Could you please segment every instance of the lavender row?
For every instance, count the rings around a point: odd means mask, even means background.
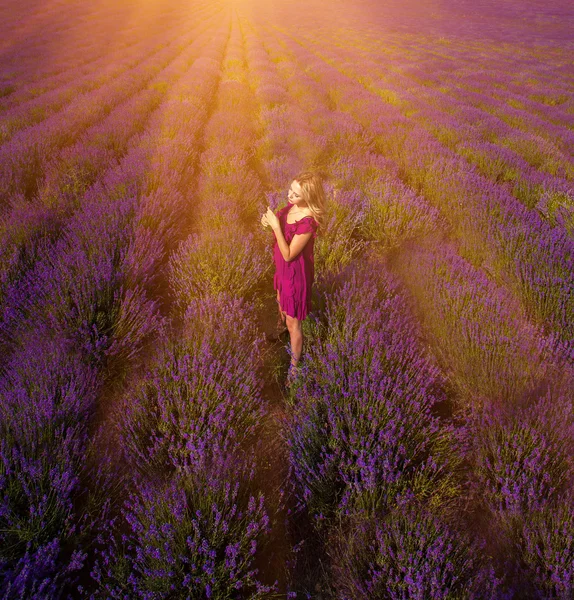
[[[74,144],[63,149],[57,158],[46,165],[44,180],[39,184],[36,200],[47,206],[57,207],[61,210],[76,207],[87,190],[93,186],[96,178],[125,154],[133,141],[139,139],[139,134],[146,134],[146,125],[156,112],[163,113],[162,103],[178,79],[187,72],[192,63],[198,58],[206,42],[207,32],[211,32],[211,21],[206,21],[200,26],[190,31],[191,43],[181,42],[182,52],[147,83],[145,88],[137,92],[126,101],[118,105],[103,119],[84,131]]]
[[[39,331],[0,373],[0,501],[0,592],[4,598],[23,597],[60,598],[82,569],[93,537],[98,534],[100,522],[110,514],[111,479],[107,476],[111,466],[105,457],[98,456],[96,462],[89,446],[87,426],[95,411],[95,400],[101,385],[95,368],[87,364],[69,341],[57,336],[52,338],[49,331]]]
[[[185,139],[171,146],[170,131],[181,118],[174,114],[180,105],[167,102],[161,111],[156,111],[146,131],[136,138],[130,150],[117,166],[112,166],[83,194],[81,209],[72,215],[64,231],[83,228],[86,210],[101,210],[101,203],[125,202],[127,198],[143,198],[142,204],[153,212],[153,204],[160,202],[164,192],[168,199],[171,191],[161,189],[160,182],[171,182],[170,171],[180,159],[179,154]],[[2,328],[4,338],[9,343],[17,336],[17,332],[28,328],[28,317],[35,304],[42,305],[34,295],[26,297],[19,277],[15,276],[10,278],[5,297]],[[194,110],[188,110],[187,117],[191,123],[197,123],[202,114],[201,99],[210,89],[213,83],[210,50],[206,50],[203,57],[196,60],[192,68],[178,83],[183,93],[201,77],[204,85],[198,91],[197,101],[192,98]],[[24,278],[24,288],[44,285],[35,281],[39,276],[36,272],[41,268],[42,260],[37,264],[29,251],[24,253],[24,267],[30,269]],[[137,272],[150,274],[160,248],[151,246],[153,250],[139,266],[136,262],[137,257],[145,258],[137,253],[132,258],[134,264],[129,267]],[[58,246],[59,240],[48,240],[35,245],[35,255],[40,257],[46,254],[46,247]],[[163,141],[162,130],[172,149],[163,156],[160,148]],[[174,194],[165,204],[172,209],[182,200]],[[42,211],[37,214],[36,230],[42,232]],[[157,217],[150,221],[161,230],[162,222]],[[207,34],[197,40],[200,46],[207,41]],[[139,239],[140,243],[153,243],[150,239]],[[220,42],[216,37],[214,44]]]
[[[101,123],[87,130],[75,145],[65,150],[58,160],[48,164],[46,178],[39,191],[36,206],[31,206],[26,202],[13,204],[11,212],[5,216],[6,229],[2,241],[1,291],[10,297],[10,290],[18,289],[19,281],[32,266],[47,238],[55,241],[67,218],[86,200],[93,199],[103,192],[97,178],[110,180],[116,167],[115,161],[120,160],[129,148],[130,141],[137,147],[145,138],[150,139],[154,132],[142,132],[144,125],[165,95],[167,87],[188,68],[189,64],[206,41],[199,30],[194,32],[194,43],[152,81],[150,87],[117,108]],[[155,129],[165,119],[161,110],[155,117]],[[145,157],[136,149],[137,160],[142,161]]]
[[[0,162],[2,169],[0,176],[1,195],[5,202],[14,195],[23,194],[28,197],[35,193],[37,182],[42,178],[47,160],[55,152],[73,143],[84,130],[110,111],[113,107],[139,90],[160,70],[183,51],[178,38],[167,43],[165,48],[154,54],[139,64],[137,69],[132,69],[93,92],[83,95],[67,106],[65,110],[52,116],[43,122],[18,133],[0,149]]]
[[[464,157],[484,175],[501,185],[508,185],[509,191],[529,208],[536,208],[545,213],[553,224],[562,219],[566,221],[561,226],[572,229],[571,201],[572,185],[565,176],[570,178],[571,164],[554,145],[568,142],[568,131],[543,124],[548,140],[542,141],[537,128],[535,138],[528,127],[526,133],[517,132],[507,123],[509,117],[499,118],[472,106],[474,103],[470,93],[459,94],[451,101],[452,89],[447,96],[444,89],[428,88],[429,83],[413,90],[407,79],[395,76],[392,82],[382,79],[375,61],[370,62],[375,74],[373,80],[362,73],[361,80],[372,92],[393,94],[393,103],[403,106],[403,113],[416,109],[418,119],[439,140],[447,145],[456,153]],[[338,61],[345,59],[345,54],[338,53]],[[367,59],[363,56],[363,65],[370,63]],[[562,177],[557,175],[562,170]]]
[[[4,144],[18,131],[30,126],[36,124],[62,109],[71,101],[76,94],[84,94],[94,90],[112,80],[126,70],[137,64],[141,57],[142,50],[144,54],[154,47],[153,40],[148,40],[135,44],[127,48],[124,46],[115,52],[108,52],[103,56],[87,65],[83,65],[78,68],[66,71],[66,77],[54,77],[50,82],[42,81],[42,89],[48,91],[39,95],[35,94],[31,100],[15,103],[2,113],[2,121],[1,140]],[[166,32],[162,32],[156,39],[156,43],[166,41]],[[34,84],[34,90],[38,90],[37,84]]]
[[[73,71],[102,54],[105,50],[101,43],[93,43],[89,35],[81,34],[77,26],[70,26],[70,14],[62,23],[55,23],[48,18],[42,23],[40,18],[21,19],[25,25],[11,29],[13,39],[3,38],[4,43],[0,48],[0,64],[3,64],[3,75],[0,90],[0,104],[1,110],[18,102],[19,98],[32,97],[43,92],[43,83],[59,79],[67,80],[66,71]],[[61,33],[59,51],[60,56],[57,61],[45,60],[47,56],[56,54],[54,39],[55,25]],[[27,44],[20,41],[27,38]],[[61,53],[64,47],[67,53]],[[82,14],[77,15],[82,20]],[[90,14],[83,17],[88,19]]]
[[[386,77],[380,71],[379,62],[368,56],[361,56],[362,71],[358,73],[355,68],[338,67],[351,77],[357,78],[370,90],[388,99],[393,104],[405,105],[403,111],[415,110],[422,123],[426,123],[441,141],[450,141],[454,150],[466,154],[455,144],[467,137],[474,139],[473,126],[479,123],[481,133],[490,141],[496,141],[507,146],[505,158],[509,168],[521,166],[533,179],[532,186],[545,184],[549,190],[566,193],[571,189],[571,185],[563,176],[571,177],[571,164],[566,159],[564,152],[558,151],[554,144],[566,143],[572,137],[567,129],[552,127],[546,123],[538,124],[538,128],[524,124],[527,129],[525,133],[518,133],[509,125],[505,123],[510,117],[497,118],[487,112],[470,108],[474,103],[483,108],[484,103],[472,100],[483,96],[477,93],[469,92],[458,93],[445,86],[445,82],[435,78],[431,81],[426,80],[414,89],[409,70],[407,76],[394,73],[392,79]],[[327,55],[322,45],[321,55],[335,65],[348,65],[352,56],[357,52],[330,48]],[[468,122],[463,126],[459,125],[457,120],[447,115],[456,111],[457,116]],[[541,149],[540,134],[548,138]],[[536,169],[540,167],[550,172],[541,174]],[[520,156],[520,152],[529,152],[525,157],[529,163]],[[485,144],[482,150],[488,152],[489,146]],[[520,190],[516,185],[515,194],[519,196]],[[562,177],[555,176],[558,171],[562,171]],[[537,137],[531,137],[533,127]],[[544,135],[538,130],[544,126]],[[446,111],[446,115],[436,111]],[[437,88],[440,82],[443,87]]]
[[[470,467],[465,485],[479,515],[478,524],[497,554],[504,557],[503,567],[512,597],[569,598],[574,592],[573,528],[574,454],[571,440],[574,423],[570,394],[571,380],[561,390],[559,386],[542,387],[519,405],[510,407],[495,403],[486,406],[484,410],[468,419],[460,433],[459,453]]]
[[[76,18],[80,20],[88,19],[88,32],[75,21],[68,4],[68,11],[45,18],[43,24],[41,18],[24,18],[19,7],[18,12],[23,28],[11,27],[13,38],[6,46],[12,49],[0,55],[0,63],[5,62],[4,74],[12,85],[12,89],[5,89],[8,95],[1,105],[12,103],[12,93],[18,91],[24,82],[29,83],[24,87],[32,91],[29,85],[43,85],[47,77],[56,75],[65,76],[64,71],[74,68],[100,55],[105,46],[98,37],[98,33],[107,30],[109,36],[110,28],[125,21],[127,11],[133,10],[134,6],[124,5],[119,7],[111,3],[106,7],[102,5],[95,7],[85,3],[75,3]],[[181,17],[181,12],[185,7],[179,9],[165,10],[155,16],[156,31],[159,32]],[[124,31],[128,36],[131,29],[138,30],[139,21],[131,21]],[[46,53],[58,58],[55,62],[43,60]],[[54,34],[59,35],[57,50],[54,44]],[[18,38],[28,38],[26,44],[20,44]],[[93,9],[82,16],[86,9]],[[115,31],[118,36],[122,31]],[[119,38],[117,42],[123,45]]]
[[[561,389],[569,379],[574,384],[573,372],[568,367],[574,358],[571,346],[559,341],[556,335],[545,337],[540,330],[530,324],[521,306],[508,290],[496,285],[483,273],[458,255],[454,247],[443,240],[439,247],[435,244],[423,244],[404,252],[397,258],[396,266],[403,282],[417,302],[421,323],[433,341],[433,346],[448,376],[456,398],[455,403],[464,410],[479,411],[481,406],[495,399],[499,403],[511,406],[533,393],[546,381],[554,389]]]
[[[217,598],[239,594],[263,599],[271,589],[260,581],[254,562],[269,531],[269,517],[262,494],[251,492],[256,465],[253,447],[264,413],[257,370],[261,341],[252,308],[240,299],[224,295],[200,297],[188,304],[181,330],[159,340],[158,358],[145,374],[140,386],[125,398],[120,426],[125,459],[140,475],[134,491],[123,504],[120,523],[110,522],[110,532],[100,547],[98,561],[92,575],[97,583],[96,597],[123,598],[127,596],[145,599],[152,591],[160,597]]]
[[[448,102],[451,94],[457,99],[472,98],[485,110],[499,109],[505,119],[526,118],[532,129],[546,138],[550,130],[560,138],[570,135],[568,128],[572,121],[568,111],[570,104],[568,80],[558,67],[563,49],[559,50],[547,57],[526,46],[524,55],[515,55],[512,47],[498,50],[487,42],[469,41],[465,43],[455,39],[431,40],[427,42],[422,38],[416,46],[412,45],[408,48],[407,66],[399,64],[405,57],[404,39],[397,35],[385,36],[384,45],[379,38],[372,35],[367,38],[363,35],[359,38],[356,33],[350,33],[349,43],[344,48],[352,47],[352,52],[340,47],[336,53],[359,55],[368,62],[385,55],[389,68],[394,73],[390,83],[398,82],[403,91],[414,91],[412,86],[415,82],[419,91],[435,87],[446,93],[443,99]],[[377,65],[376,71],[381,82],[390,82]],[[489,90],[489,95],[484,94],[485,89]],[[554,143],[562,143],[554,138]],[[530,95],[525,96],[526,89]]]
[[[0,61],[6,74],[12,76],[17,81],[21,81],[22,77],[29,73],[41,73],[46,70],[53,71],[54,69],[39,61],[39,54],[54,44],[50,34],[57,32],[61,34],[73,34],[77,26],[72,22],[74,17],[79,19],[92,17],[100,11],[95,11],[89,5],[77,3],[67,15],[53,4],[33,7],[26,13],[26,7],[13,3],[12,7],[5,6],[7,14],[2,17],[3,37],[0,47]],[[77,61],[77,57],[73,57],[68,64],[72,66]],[[26,39],[26,43],[22,44],[21,39]],[[62,66],[56,67],[56,71],[60,70]],[[12,23],[9,16],[13,16]]]
[[[435,480],[425,486],[425,474],[413,478],[423,493],[446,495],[438,500],[416,501],[417,490],[402,491],[394,508],[385,507],[389,495],[409,476],[409,465],[385,458],[380,465],[399,465],[398,474],[376,487],[376,455],[399,448],[402,460],[409,448],[417,448],[418,436],[403,412],[397,422],[408,441],[392,444],[373,407],[385,398],[385,418],[393,417],[387,403],[393,398],[392,384],[409,397],[408,369],[413,368],[428,387],[422,397],[431,402],[444,402],[444,382],[435,370],[435,380],[417,362],[412,353],[404,350],[406,365],[395,363],[394,349],[400,340],[408,349],[419,336],[410,324],[396,321],[398,311],[404,315],[408,300],[387,282],[387,300],[383,303],[373,288],[380,290],[385,267],[369,265],[360,280],[347,279],[336,294],[325,301],[325,313],[311,329],[313,336],[310,365],[295,399],[296,425],[291,432],[294,491],[299,502],[322,529],[335,519],[333,509],[350,518],[354,509],[362,512],[331,534],[320,534],[333,549],[330,553],[334,597],[400,597],[401,583],[409,580],[408,597],[423,598],[456,590],[466,597],[482,597],[488,581],[490,597],[507,597],[506,593],[523,594],[533,585],[543,597],[567,597],[572,590],[572,565],[568,563],[571,533],[563,539],[549,535],[549,523],[558,523],[567,532],[569,498],[572,488],[571,407],[567,397],[573,378],[564,374],[570,359],[544,376],[552,383],[546,395],[530,390],[535,400],[526,410],[518,407],[525,395],[521,389],[512,402],[491,404],[484,411],[476,401],[456,431],[444,426],[420,435],[429,444],[435,436],[447,436],[447,445],[437,444],[448,459],[440,471],[447,483]],[[485,568],[481,558],[486,546],[470,542],[471,522],[460,521],[454,529],[449,504],[454,500],[470,505],[475,512],[488,505],[493,520],[485,519],[489,551],[504,552],[508,562],[496,565],[503,572],[502,586],[494,585],[492,568]],[[469,336],[459,335],[451,346],[472,365],[492,365],[489,359],[475,361],[472,351],[481,341],[472,330]],[[418,255],[406,266],[414,282],[429,278],[430,267]],[[425,427],[437,422],[418,407],[413,412]],[[456,309],[433,317],[431,327],[449,318],[456,322]],[[381,514],[378,503],[383,503],[384,521],[374,522],[370,511]],[[387,326],[390,334],[382,340],[371,339]],[[379,378],[383,387],[376,394],[369,386]],[[410,399],[400,398],[401,411],[409,409]],[[460,307],[477,296],[470,290]],[[380,372],[372,362],[381,352]],[[476,381],[475,389],[487,391],[483,381]],[[461,290],[455,284],[450,289],[451,298]],[[485,306],[483,318],[496,312]],[[365,403],[366,417],[355,405]],[[432,291],[427,288],[416,294],[419,298]],[[515,360],[519,353],[509,352],[508,357]],[[391,551],[397,546],[403,549],[398,555]],[[461,342],[473,345],[458,350]],[[420,552],[427,560],[417,562]],[[372,425],[373,438],[366,437]],[[530,373],[537,365],[526,365]],[[468,463],[470,470],[460,468]]]
[[[250,41],[242,25],[242,40],[236,29],[230,40],[228,57],[225,62],[216,107],[206,127],[197,185],[199,208],[193,233],[173,255],[170,261],[170,280],[177,304],[180,309],[200,294],[206,304],[224,293],[255,300],[258,321],[262,319],[263,298],[271,296],[270,268],[271,264],[267,234],[256,225],[263,192],[268,183],[257,159],[258,149],[267,139],[266,124],[259,121],[258,113],[267,103],[260,93],[260,82],[253,76],[250,63],[245,64],[245,56],[250,57]],[[270,550],[257,553],[256,558],[260,567],[259,578],[275,590],[283,585],[282,501],[270,479],[275,479],[274,458],[279,452],[276,442],[269,438],[268,430],[276,427],[270,404],[274,398],[265,396],[270,411],[257,424],[262,446],[258,451],[257,476],[250,484],[252,491],[263,494],[270,519],[267,541]],[[268,368],[259,349],[258,366]],[[236,333],[229,330],[228,335],[233,339]],[[250,232],[255,226],[259,232],[254,234]],[[262,386],[262,373],[257,374]]]
[[[72,348],[66,355],[70,355],[73,350],[81,356],[83,362],[96,368],[100,385],[104,380],[105,370],[110,367],[110,360],[131,361],[146,338],[161,330],[163,326],[155,302],[147,300],[140,286],[130,283],[132,265],[128,258],[133,237],[134,213],[137,209],[137,196],[124,196],[117,198],[112,195],[87,204],[68,226],[66,233],[53,250],[56,260],[39,264],[35,270],[36,278],[30,278],[28,285],[37,294],[35,307],[30,308],[30,333],[21,337],[22,349],[16,352],[15,357],[33,348],[34,337],[31,332],[39,331],[40,339],[51,340],[40,323],[47,323],[54,340],[62,338],[70,340]],[[22,580],[23,569],[34,557],[33,552],[20,567],[20,572],[17,566],[11,575],[12,581]],[[86,556],[77,555],[76,569],[80,567]],[[52,553],[50,560],[54,563],[59,551],[56,542],[56,554]],[[57,298],[63,291],[69,300]]]
[[[7,455],[13,457],[3,481],[4,531],[11,532],[19,524],[30,544],[14,547],[8,537],[2,544],[3,591],[10,589],[31,593],[36,585],[48,586],[47,596],[56,595],[64,585],[73,584],[87,556],[86,551],[91,541],[84,540],[82,522],[88,518],[74,508],[75,501],[84,495],[80,481],[88,442],[88,419],[95,412],[95,397],[103,382],[103,371],[111,356],[125,361],[138,350],[147,336],[153,336],[161,325],[156,306],[137,290],[126,290],[122,268],[134,199],[128,197],[111,205],[105,202],[86,207],[79,222],[75,221],[57,245],[47,249],[46,258],[38,264],[21,289],[21,305],[33,298],[26,324],[7,365],[6,373],[10,374],[16,365],[29,363],[33,356],[40,364],[48,355],[61,352],[61,360],[49,364],[48,373],[53,380],[51,394],[34,396],[27,402],[30,411],[37,410],[42,399],[49,405],[43,410],[50,417],[54,412],[53,403],[62,414],[63,426],[58,428],[58,420],[34,422],[52,435],[34,445],[36,433],[29,442],[30,448],[17,439],[6,448]],[[67,392],[70,377],[75,386],[79,385],[83,370],[92,375],[86,384],[91,392],[84,396],[90,410],[75,411],[74,388]],[[37,386],[48,377],[37,369],[26,369],[22,375]],[[36,534],[32,514],[38,514],[41,523],[51,523],[50,529],[41,526]],[[66,376],[70,361],[78,366],[79,373]],[[64,549],[70,544],[78,549],[69,560]],[[18,380],[6,386],[14,393],[19,389]],[[29,484],[20,478],[20,471],[29,472]],[[70,405],[58,406],[61,399],[70,397]],[[95,505],[88,510],[97,514],[104,506]],[[55,496],[58,503],[45,500]],[[4,554],[9,548],[14,548],[14,553]],[[88,468],[87,478],[95,477]],[[82,388],[77,392],[83,400]],[[85,534],[93,536],[93,529]]]
[[[479,109],[484,104],[473,99],[482,95],[470,92],[457,92],[444,86],[445,82],[434,79],[414,88],[409,78],[395,73],[391,81],[381,73],[376,60],[363,55],[360,81],[371,91],[380,95],[387,94],[392,103],[400,106],[404,114],[415,109],[419,121],[443,143],[447,144],[454,152],[465,157],[486,176],[501,184],[509,183],[509,191],[530,208],[547,204],[551,212],[550,219],[560,206],[567,211],[571,208],[567,199],[572,192],[571,175],[571,163],[564,157],[567,150],[559,151],[555,144],[567,144],[570,137],[568,130],[551,126],[546,123],[528,126],[525,122],[526,132],[517,132],[511,125],[510,116],[499,117]],[[352,53],[330,50],[330,62],[347,64]],[[351,76],[357,76],[353,70],[344,70]],[[572,227],[572,223],[566,223],[566,227]]]
[[[239,30],[235,29],[235,39],[231,37],[217,98],[217,104],[207,123],[203,136],[203,150],[199,160],[199,171],[197,179],[197,198],[200,202],[193,233],[182,243],[171,259],[170,280],[176,303],[183,309],[188,301],[198,294],[205,293],[216,295],[224,291],[236,296],[254,299],[262,283],[269,274],[269,258],[262,250],[261,237],[245,231],[243,223],[248,223],[252,228],[262,193],[262,188],[257,175],[251,167],[251,150],[258,135],[253,114],[256,108],[244,75],[243,54]]]
[[[309,328],[313,343],[306,359],[305,373],[296,392],[291,421],[286,432],[291,469],[290,486],[300,519],[306,514],[317,532],[319,548],[328,543],[333,550],[321,550],[327,574],[321,584],[336,598],[398,597],[404,579],[409,597],[419,598],[456,593],[477,598],[493,574],[486,557],[479,558],[479,543],[470,540],[453,517],[460,496],[459,459],[453,452],[453,431],[433,416],[433,408],[445,400],[443,378],[423,349],[419,332],[405,307],[409,304],[380,264],[368,264],[364,270],[353,270],[324,303],[324,310]],[[397,555],[389,552],[394,536],[403,536],[402,551]],[[303,592],[317,573],[308,573],[308,580],[301,582],[295,592]],[[373,270],[378,274],[375,280],[369,275]],[[409,576],[416,569],[417,577]]]
[[[231,33],[215,110],[205,126],[198,184],[200,199],[199,218],[193,225],[199,232],[183,242],[170,259],[171,270],[184,269],[182,281],[176,276],[171,278],[177,305],[184,312],[182,328],[169,332],[154,371],[146,374],[122,410],[121,433],[127,459],[143,471],[143,479],[135,497],[128,500],[123,511],[129,525],[127,553],[104,551],[100,587],[113,597],[128,590],[137,597],[144,597],[150,585],[166,593],[173,589],[194,597],[218,597],[239,589],[257,598],[272,590],[258,579],[254,557],[269,528],[263,495],[250,493],[256,464],[252,446],[264,412],[260,394],[261,382],[257,374],[261,342],[252,307],[239,298],[242,294],[229,284],[225,293],[197,280],[203,274],[205,283],[218,278],[206,263],[214,264],[215,257],[207,249],[205,231],[212,228],[205,202],[213,202],[211,185],[219,185],[216,156],[213,152],[220,144],[229,149],[235,138],[232,119],[232,129],[225,129],[220,113],[231,107],[239,114],[244,107],[240,86],[227,79],[234,71],[236,77],[241,64],[236,56],[237,30],[234,26]],[[122,581],[113,567],[116,560],[127,560],[133,568],[134,576]],[[220,251],[220,269],[225,269],[232,257],[228,244]],[[196,251],[179,260],[192,240],[199,242]],[[186,544],[180,532],[189,531]],[[229,184],[222,181],[223,193]]]
[[[163,288],[167,286],[167,277],[161,274],[166,271],[170,254],[177,246],[187,228],[194,219],[189,207],[194,198],[193,188],[202,135],[204,131],[209,107],[213,101],[219,78],[224,45],[227,38],[227,32],[220,30],[187,74],[171,89],[167,100],[163,103],[153,130],[143,140],[142,148],[135,154],[136,164],[147,164],[143,178],[135,177],[129,184],[140,190],[141,199],[134,244],[130,251],[131,277],[133,282],[141,282],[151,295],[161,297],[161,302],[171,303],[171,299]],[[114,176],[108,179],[114,186]]]
[[[572,339],[572,295],[567,292],[572,286],[572,269],[567,268],[571,257],[571,241],[565,232],[553,228],[538,215],[530,212],[504,190],[468,169],[467,161],[453,156],[451,152],[432,138],[419,126],[412,126],[404,116],[395,114],[396,110],[367,92],[363,92],[343,75],[329,68],[325,64],[316,62],[312,65],[317,75],[336,82],[341,93],[345,90],[350,99],[355,99],[353,113],[368,129],[363,131],[365,136],[376,136],[378,151],[390,154],[401,170],[403,179],[439,208],[474,262],[488,260],[491,269],[508,276],[522,298],[532,318],[544,322],[567,340]],[[291,50],[303,60],[308,60],[307,52],[287,42]],[[355,102],[360,92],[364,99],[359,105]],[[465,205],[457,198],[466,198]]]
[[[400,558],[403,562],[399,564],[406,570],[404,571],[392,571],[397,568],[395,561],[394,567],[389,566],[383,567],[386,553],[384,549],[384,545],[379,546],[378,551],[382,556],[376,555],[376,559],[380,567],[374,578],[372,571],[368,573],[369,560],[375,560],[372,554],[373,550],[365,540],[364,534],[360,534],[353,537],[351,534],[351,552],[345,541],[342,546],[341,550],[335,553],[334,578],[340,583],[336,584],[340,586],[335,593],[336,597],[372,597],[372,594],[381,594],[385,595],[391,593],[388,587],[388,579],[396,581],[404,581],[405,573],[415,573],[418,575],[423,568],[421,565],[417,565],[413,568],[412,558],[416,551],[424,548],[418,547],[413,543],[410,547],[413,553],[403,552]],[[565,563],[560,561],[567,561],[568,553],[568,542],[560,543],[556,540],[547,537],[544,541],[543,551],[543,557],[539,556],[535,556],[531,553],[529,557],[530,565],[529,569],[522,573],[522,577],[528,576],[532,578],[535,571],[537,572],[537,581],[536,585],[541,589],[551,590],[548,592],[552,594],[554,589],[552,581],[547,578],[544,574],[544,569],[548,567],[557,571]],[[404,540],[411,539],[409,528],[410,524],[405,525],[403,510],[398,513],[398,520],[390,519],[390,523],[400,523],[400,529],[390,529],[377,527],[376,538],[379,544],[383,544],[386,535],[387,544],[394,540],[400,539]],[[445,531],[445,524],[435,516],[431,518],[423,512],[422,514],[424,519],[425,527],[432,527],[434,532],[441,528]],[[544,523],[548,523],[547,518],[554,518],[555,510],[548,515],[541,517],[542,525],[538,524],[538,529],[529,533],[530,539],[540,539],[540,536],[544,535]],[[416,584],[409,588],[409,597],[425,597],[429,592],[428,588],[417,589]],[[459,354],[462,358],[466,359],[469,366],[476,365],[478,374],[481,370],[478,366],[481,362],[476,360],[476,356],[471,353],[467,357],[462,350]],[[469,554],[469,547],[464,544],[465,536],[461,534],[457,534],[453,537],[456,541],[455,546],[459,548],[464,547],[467,558]],[[467,576],[474,576],[479,569],[478,563],[461,563],[459,560],[458,565],[464,568],[464,564],[468,565],[473,564],[466,572]],[[480,339],[476,337],[476,333],[481,333],[475,329],[470,332],[469,338],[464,338],[469,340],[471,350]],[[426,576],[435,580],[440,579],[436,572],[437,566],[426,571]],[[513,333],[521,332],[520,335],[524,340],[528,339],[522,330],[524,327],[520,320],[516,320],[516,325],[519,329]],[[502,312],[505,316],[501,318],[510,324],[515,320],[514,315],[512,319],[508,319],[507,308]],[[422,265],[421,271],[418,276],[424,275],[428,279],[428,266]],[[326,494],[333,493],[334,486],[327,485],[323,488]],[[563,509],[558,505],[558,518],[566,518]],[[475,587],[474,591],[475,597],[481,597],[481,587]],[[521,553],[515,552],[514,558],[517,558],[517,565],[522,559]],[[360,567],[363,568],[362,576],[365,578],[357,580],[357,574],[361,571]],[[389,530],[394,536],[401,535],[406,536],[401,538],[396,537],[389,539]],[[489,576],[490,572],[488,570],[480,572],[483,577]],[[518,352],[516,356],[521,356],[522,360],[526,360],[525,353]],[[474,290],[469,290],[468,298],[474,298]],[[360,557],[355,563],[354,558],[348,559],[348,556],[355,557],[357,553]],[[558,553],[558,562],[554,562],[553,553]],[[452,316],[456,322],[456,315],[449,315],[447,311],[443,318]],[[528,341],[532,346],[534,342],[532,333]],[[451,544],[454,543],[453,538],[452,531],[449,532]],[[479,550],[471,546],[470,554]],[[452,286],[452,293],[457,292],[457,286]],[[498,358],[498,351],[493,351],[493,357]],[[553,377],[557,376],[555,372],[545,374]],[[508,354],[513,359],[515,355],[513,350]],[[420,511],[415,510],[414,514],[420,518]],[[349,535],[349,532],[355,530],[349,527],[349,531],[345,531],[345,535]],[[337,377],[331,377],[330,381],[338,381]],[[504,339],[499,337],[497,343],[500,344]],[[532,365],[529,372],[532,372],[532,368],[536,369],[536,365]],[[361,293],[356,293],[354,297],[361,297]],[[439,540],[436,547],[441,548],[441,543]],[[322,416],[318,423],[325,422]],[[484,285],[491,286],[486,279]],[[437,278],[435,285],[440,282],[440,278]],[[343,592],[349,594],[349,596],[342,596]],[[470,280],[472,281],[476,277],[471,275]],[[402,541],[401,546],[405,545],[407,541]],[[444,307],[450,306],[451,303],[446,303]],[[484,316],[478,316],[477,322]],[[450,345],[453,347],[459,345],[454,343]],[[544,498],[543,492],[538,498]],[[341,310],[341,314],[346,314],[346,311]],[[437,588],[434,589],[435,593],[439,593]],[[433,322],[441,321],[433,318]],[[425,578],[424,573],[419,577]],[[429,294],[426,290],[422,294]],[[369,535],[374,536],[372,530]],[[543,366],[548,367],[548,362]],[[540,377],[540,372],[535,376]],[[434,310],[429,314],[435,314]],[[465,528],[464,523],[460,527]],[[532,347],[525,350],[530,351]],[[361,372],[367,371],[364,368]],[[364,311],[367,315],[369,311]],[[560,370],[559,365],[556,370]],[[511,385],[513,381],[508,381]],[[546,563],[542,562],[544,560],[548,561]],[[409,518],[418,518],[412,516]],[[425,530],[430,533],[429,529]],[[464,308],[464,304],[460,306]],[[413,511],[409,514],[413,515]],[[564,589],[568,590],[567,586]],[[484,347],[487,349],[488,345]],[[468,538],[466,542],[468,545]],[[444,549],[444,542],[442,546]]]

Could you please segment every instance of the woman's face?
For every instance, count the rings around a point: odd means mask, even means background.
[[[288,200],[290,204],[293,204],[299,206],[303,206],[307,203],[303,200],[301,187],[298,182],[294,180],[291,184],[288,194]]]

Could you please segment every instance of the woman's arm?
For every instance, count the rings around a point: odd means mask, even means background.
[[[299,255],[313,234],[312,231],[294,235],[290,245],[286,241],[281,228],[279,219],[272,211],[269,207],[266,213],[262,218],[261,221],[264,226],[271,226],[272,229],[276,237],[279,249],[285,261],[289,262]]]
[[[313,234],[314,233],[310,232],[299,234],[295,234],[290,244],[287,243],[280,227],[281,226],[273,228],[277,240],[278,246],[285,261],[289,262],[299,255]]]

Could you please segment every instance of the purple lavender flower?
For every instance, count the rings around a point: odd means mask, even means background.
[[[251,598],[266,598],[276,587],[262,584],[254,564],[253,549],[263,542],[269,530],[269,520],[265,510],[263,497],[249,495],[245,490],[246,471],[236,464],[232,466],[234,484],[227,478],[232,474],[223,461],[218,467],[225,467],[219,473],[188,475],[183,474],[165,485],[140,483],[127,500],[123,511],[127,532],[121,539],[110,532],[105,545],[98,550],[99,558],[91,575],[97,584],[97,595],[106,594],[116,598],[127,597],[148,598],[152,592],[155,597],[202,598],[235,597],[238,589]]]
[[[29,338],[29,343],[15,353],[2,371],[0,383],[0,593],[41,593],[54,594],[75,581],[87,557],[86,551],[98,529],[100,520],[106,518],[110,508],[111,471],[109,462],[104,455],[95,464],[88,438],[88,425],[95,412],[95,400],[99,390],[96,371],[85,363],[67,340],[50,336],[49,332],[36,331],[36,338]]]
[[[327,299],[323,323],[317,323],[312,331],[313,343],[306,359],[305,374],[296,392],[296,406],[287,434],[294,491],[298,502],[317,518],[321,515],[348,514],[358,509],[371,511],[392,506],[395,497],[401,490],[412,488],[423,496],[438,494],[447,497],[457,488],[448,473],[446,456],[441,449],[448,446],[448,433],[431,414],[431,407],[442,398],[440,373],[418,345],[418,334],[404,306],[405,301],[391,280],[369,280],[366,270],[359,275],[355,274],[336,292]],[[377,272],[382,276],[382,265],[377,265]]]
[[[496,578],[480,541],[473,540],[428,509],[402,498],[396,508],[383,518],[355,525],[353,529],[345,532],[345,537],[338,538],[334,552],[333,576],[336,598],[361,599],[425,600],[429,598],[500,598],[500,583]]]
[[[559,396],[550,390],[526,407],[514,409],[493,404],[470,419],[464,434],[467,456],[472,468],[471,485],[479,501],[484,502],[497,523],[508,535],[513,536],[516,523],[528,519],[531,512],[543,509],[572,485],[574,474],[572,467],[574,418],[572,407],[566,396]]]
[[[548,505],[543,508],[528,515],[523,524],[521,541],[518,551],[524,566],[521,572],[521,578],[529,584],[534,585],[539,597],[545,599],[556,598],[560,600],[567,600],[574,595],[574,525],[573,500],[569,495],[557,499],[555,505]]]
[[[253,441],[257,424],[264,411],[260,395],[261,383],[257,373],[261,340],[253,314],[253,307],[240,300],[224,295],[210,298],[207,303],[204,298],[192,300],[185,314],[184,327],[179,340],[171,341],[165,337],[156,363],[126,401],[120,412],[122,443],[128,461],[143,471],[170,468],[182,468],[200,470],[212,454],[225,451],[240,454],[249,440]],[[240,329],[231,333],[240,322]]]

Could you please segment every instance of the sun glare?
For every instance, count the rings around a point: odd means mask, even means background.
[[[400,0],[3,0],[0,11],[0,598],[414,598],[574,598],[574,341],[573,50],[574,8],[567,0],[442,1]]]

